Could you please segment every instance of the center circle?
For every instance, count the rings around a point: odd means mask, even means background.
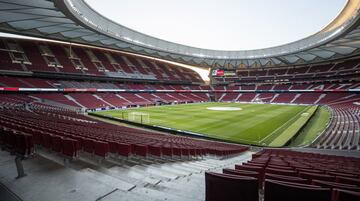
[[[242,108],[234,107],[209,107],[206,109],[210,110],[219,111],[235,111],[242,110]]]

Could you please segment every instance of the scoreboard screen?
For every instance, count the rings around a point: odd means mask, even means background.
[[[212,71],[212,76],[216,76],[220,77],[224,76],[224,70],[217,69]]]
[[[212,76],[215,77],[231,77],[236,76],[236,74],[235,70],[229,70],[219,69],[216,69],[212,70]]]

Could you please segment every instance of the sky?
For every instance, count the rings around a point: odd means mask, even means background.
[[[311,35],[319,31],[336,17],[345,5],[346,0],[150,0],[85,0],[88,4],[103,15],[123,25],[146,34],[169,41],[191,46],[209,49],[222,50],[247,50],[258,49],[277,46],[296,41]]]

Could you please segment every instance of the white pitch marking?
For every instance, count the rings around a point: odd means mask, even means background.
[[[219,111],[235,111],[242,110],[242,108],[236,107],[209,107],[206,109],[210,110]]]

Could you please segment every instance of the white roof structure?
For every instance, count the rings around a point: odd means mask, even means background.
[[[265,67],[288,66],[314,63],[356,55],[359,53],[360,43],[360,17],[359,13],[360,1],[356,0],[348,0],[347,4],[337,18],[322,30],[313,35],[295,42],[280,46],[256,50],[230,51],[211,50],[187,46],[163,40],[135,31],[110,20],[94,10],[83,0],[0,0],[0,31],[4,32],[84,44],[92,45],[125,51],[196,66],[239,67]]]

